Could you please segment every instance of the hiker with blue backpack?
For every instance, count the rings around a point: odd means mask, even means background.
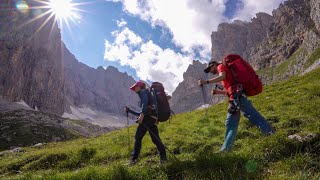
[[[138,116],[137,121],[136,121],[139,125],[136,131],[134,143],[134,149],[131,157],[128,164],[132,165],[136,164],[140,153],[142,144],[142,140],[147,131],[148,131],[152,141],[156,146],[160,155],[160,163],[164,163],[167,159],[165,147],[162,142],[159,135],[159,131],[157,125],[159,120],[159,116],[157,112],[158,112],[154,105],[154,102],[150,90],[146,88],[146,84],[138,80],[134,85],[130,87],[131,90],[136,92],[140,99],[140,106],[141,110],[140,112],[136,112],[126,106],[125,110],[126,112]]]
[[[232,148],[235,141],[239,123],[240,117],[240,112],[253,124],[261,130],[263,134],[268,135],[275,133],[271,126],[259,112],[254,108],[252,104],[247,98],[247,96],[253,96],[258,94],[262,92],[262,82],[256,74],[253,68],[244,60],[238,55],[234,54],[230,54],[224,58],[223,62],[219,63],[211,59],[208,64],[204,71],[206,73],[218,74],[216,77],[208,80],[204,80],[200,79],[198,82],[200,86],[211,83],[223,82],[224,90],[218,90],[214,89],[212,93],[215,94],[226,94],[229,98],[229,105],[228,112],[226,120],[226,131],[224,143],[219,151],[230,151]]]

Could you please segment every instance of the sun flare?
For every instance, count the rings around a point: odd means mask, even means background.
[[[52,26],[53,29],[56,23],[60,24],[59,25],[62,30],[64,25],[71,31],[71,25],[78,25],[80,24],[82,19],[80,13],[81,12],[87,12],[79,8],[82,5],[90,4],[90,1],[86,2],[76,3],[72,1],[74,0],[34,0],[32,1],[36,2],[32,4],[30,4],[34,6],[29,6],[26,0],[18,0],[16,4],[16,7],[20,12],[25,13],[31,12],[33,14],[37,14],[34,18],[24,23],[23,23],[21,27],[32,22],[42,18],[46,18],[46,20],[41,25],[36,32],[36,33],[42,29],[53,17],[54,20]],[[34,4],[38,3],[38,5]]]
[[[50,8],[50,9],[55,16],[59,20],[65,19],[66,20],[71,19],[75,19],[79,16],[76,14],[75,4],[72,3],[72,0],[50,0],[48,5]]]

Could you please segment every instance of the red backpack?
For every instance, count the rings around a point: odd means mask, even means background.
[[[263,87],[262,82],[249,63],[242,59],[240,55],[234,54],[230,54],[225,57],[222,64],[230,69],[231,72],[233,77],[234,81],[233,85],[228,89],[228,93],[231,95],[238,91],[242,91],[243,90],[246,95],[249,96],[254,96],[262,92]]]

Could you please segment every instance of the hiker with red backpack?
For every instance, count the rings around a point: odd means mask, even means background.
[[[216,77],[208,80],[203,80],[201,79],[197,82],[202,86],[206,84],[213,83],[221,82],[224,87],[224,90],[213,90],[212,94],[226,94],[229,98],[229,105],[228,112],[226,120],[226,133],[224,143],[219,151],[230,151],[235,141],[239,123],[240,117],[240,112],[253,124],[261,130],[263,134],[268,135],[275,133],[271,126],[259,112],[254,108],[252,104],[247,98],[247,96],[253,96],[258,94],[262,92],[262,85],[261,81],[257,75],[252,67],[244,60],[238,55],[234,54],[230,54],[224,58],[223,62],[219,63],[211,59],[204,71],[206,73],[219,74]]]
[[[153,143],[155,144],[159,152],[160,156],[160,162],[162,163],[166,161],[167,159],[165,147],[162,142],[160,138],[158,129],[157,125],[158,123],[157,112],[153,105],[153,102],[152,97],[150,91],[146,88],[146,84],[140,81],[139,81],[134,84],[134,85],[130,87],[131,90],[136,92],[139,95],[140,101],[141,112],[136,112],[127,107],[125,109],[126,112],[138,116],[138,118],[136,122],[140,124],[139,125],[136,131],[134,145],[134,149],[132,155],[128,164],[131,165],[136,164],[137,162],[138,157],[140,153],[142,144],[142,140],[147,131],[148,131]]]

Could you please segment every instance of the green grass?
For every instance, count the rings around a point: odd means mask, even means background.
[[[288,71],[289,67],[291,67],[297,64],[298,62],[297,56],[302,54],[303,52],[303,56],[301,57],[307,57],[308,54],[306,50],[302,48],[300,48],[291,55],[288,59],[284,61],[276,67],[274,68],[266,68],[258,70],[257,73],[262,76],[268,77],[270,78],[274,76],[282,76]],[[317,48],[308,58],[303,66],[304,71],[305,70],[318,60],[320,59],[320,48]]]
[[[281,75],[285,73],[287,70],[288,72],[289,67],[295,65],[297,63],[297,59],[296,59],[299,54],[304,53],[305,50],[302,48],[299,49],[292,54],[288,59],[275,68],[275,74],[277,75]]]
[[[302,48],[300,48],[291,55],[291,56],[276,67],[274,68],[270,68],[270,67],[258,70],[257,73],[260,75],[268,77],[279,76],[281,77],[282,76],[288,71],[289,67],[293,66],[298,62],[296,58],[298,58],[296,57],[302,53],[305,55],[306,54],[306,50]]]
[[[320,59],[320,48],[317,48],[310,56],[304,65],[304,67],[305,69],[309,67],[318,60]]]
[[[116,131],[92,139],[79,139],[66,142],[50,143],[40,148],[24,148],[25,152],[8,154],[0,158],[0,179],[143,179],[320,179],[320,136],[315,139],[302,142],[295,140],[288,139],[288,135],[295,134],[305,135],[311,133],[320,134],[320,68],[302,77],[293,77],[287,81],[275,83],[266,87],[261,95],[250,98],[255,106],[260,112],[272,125],[278,133],[267,137],[263,135],[242,116],[233,152],[214,154],[222,146],[225,130],[224,123],[226,115],[227,104],[226,102],[210,107],[208,113],[208,118],[204,117],[205,111],[201,110],[176,115],[171,121],[159,125],[160,134],[164,143],[181,161],[175,160],[169,153],[169,163],[160,167],[156,149],[148,135],[144,138],[140,160],[137,165],[130,167],[123,165],[127,162],[133,143],[133,139],[136,125],[130,127],[130,151],[128,151],[128,144],[127,129]]]
[[[301,48],[296,51],[287,59],[281,63],[276,67],[274,68],[266,68],[258,70],[257,73],[260,75],[268,77],[272,77],[275,76],[279,77],[283,76],[288,70],[290,66],[291,67],[298,63],[297,56],[303,53],[304,56],[306,56],[306,50],[302,48]]]

